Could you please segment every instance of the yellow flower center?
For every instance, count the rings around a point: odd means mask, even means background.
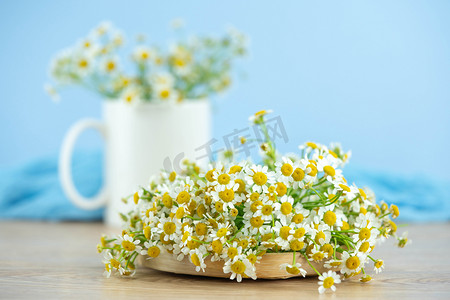
[[[116,68],[116,66],[114,62],[112,61],[108,61],[106,64],[106,70],[109,72],[111,72],[115,70]]]
[[[84,59],[83,59],[81,60],[80,60],[78,64],[80,68],[84,68],[83,69],[88,67],[88,61]]]
[[[316,166],[315,165],[311,163],[311,165],[310,163],[307,167],[311,169],[310,173],[308,173],[308,175],[313,176],[315,176],[316,175],[318,171]]]
[[[236,179],[235,182],[236,183],[239,185],[238,190],[237,188],[236,193],[241,194],[239,193],[244,193],[245,191],[245,184],[243,180],[241,179]]]
[[[381,268],[383,265],[383,261],[381,260],[377,260],[374,265],[376,268]]]
[[[324,240],[325,240],[325,236],[326,237],[324,232],[320,231],[316,234],[315,238],[315,242],[317,243],[321,243],[322,238]]]
[[[288,272],[288,273],[293,275],[297,275],[301,272],[300,271],[297,267],[293,266],[291,267],[286,267],[286,272]]]
[[[175,173],[174,171],[170,173],[169,177],[169,181],[173,182],[175,180],[176,176],[176,171]]]
[[[362,240],[366,240],[370,238],[371,236],[371,230],[367,228],[362,228],[359,233],[359,239]]]
[[[335,169],[333,167],[329,166],[324,166],[323,169],[326,174],[332,177],[336,176],[335,175]]]
[[[323,219],[324,221],[327,225],[332,226],[335,224],[336,220],[336,214],[332,211],[328,211],[324,213]]]
[[[206,208],[204,204],[200,204],[197,208],[197,213],[199,217],[203,217],[203,216],[206,212]]]
[[[370,247],[370,246],[369,242],[363,242],[359,248],[359,251],[364,253],[368,251]]]
[[[180,219],[184,217],[185,213],[185,209],[183,207],[179,207],[177,210],[175,215],[177,219]]]
[[[196,234],[200,236],[205,235],[207,232],[207,225],[203,223],[198,223],[195,228]]]
[[[358,268],[360,264],[360,259],[356,256],[351,256],[353,257],[349,257],[346,261],[346,267],[351,270],[354,270]]]
[[[255,216],[257,217],[253,217],[250,219],[250,223],[254,228],[258,228],[262,226],[264,222],[264,220],[262,220],[261,216]]]
[[[187,246],[190,250],[198,248],[200,245],[200,243],[194,240],[190,240],[186,243],[187,245]],[[194,238],[196,238],[195,236]]]
[[[216,234],[216,236],[220,238],[220,237],[224,237],[227,233],[228,232],[227,228],[222,228],[218,230]]]
[[[296,251],[300,251],[304,246],[304,242],[303,242],[295,239],[290,242],[290,246],[291,250]]]
[[[235,165],[231,167],[229,173],[230,174],[234,174],[240,172],[242,169],[242,167],[237,165]]]
[[[359,191],[359,192],[362,198],[363,197],[365,199],[367,199],[367,196],[364,190],[360,188]]]
[[[349,230],[350,228],[349,224],[345,221],[343,221],[343,224],[341,229],[344,230]]]
[[[173,200],[172,199],[169,195],[170,194],[166,193],[163,196],[162,201],[165,207],[170,208],[172,208],[173,204]]]
[[[221,202],[216,202],[215,205],[215,209],[218,211],[216,212],[222,213],[223,211],[223,203]]]
[[[146,226],[145,228],[144,226],[144,235],[147,239],[151,239],[150,238],[151,229],[150,226]]]
[[[328,150],[329,154],[331,154],[334,158],[338,158],[338,155],[333,151],[332,150]]]
[[[166,89],[162,90],[160,92],[160,97],[163,99],[165,99],[169,97],[170,95],[170,91]]]
[[[262,214],[267,216],[272,214],[272,211],[273,209],[271,205],[264,205],[261,210]]]
[[[209,182],[213,182],[214,180],[213,174],[215,170],[216,169],[211,169],[213,170],[209,170],[205,175],[205,177]]]
[[[324,256],[324,253],[320,252],[317,252],[312,255],[313,260],[318,261],[319,261],[323,260]]]
[[[117,269],[121,266],[120,265],[119,261],[113,258],[110,260],[111,265],[113,268]]]
[[[332,245],[330,244],[325,244],[321,247],[321,251],[322,251],[328,254],[328,257],[331,257],[333,254],[334,250]]]
[[[253,201],[255,201],[259,199],[260,195],[258,192],[253,192],[250,196],[250,200]]]
[[[226,189],[223,191],[219,192],[219,197],[225,202],[231,202],[234,198],[235,195],[233,190],[231,189]]]
[[[250,262],[251,264],[255,264],[257,260],[257,256],[255,254],[251,254],[247,256],[247,258]]]
[[[233,259],[238,253],[238,252],[237,248],[233,247],[229,247],[227,251],[227,254],[230,259]]]
[[[323,287],[327,289],[332,287],[334,283],[334,281],[333,277],[328,277],[324,279],[323,283]]]
[[[149,248],[147,252],[148,254],[148,256],[155,258],[159,256],[160,252],[160,248],[156,246],[153,246]]]
[[[394,219],[398,217],[399,215],[399,210],[397,206],[393,204],[391,206],[392,216]]]
[[[229,183],[230,181],[230,176],[227,174],[222,174],[218,176],[218,180],[219,184],[225,185]]]
[[[281,168],[281,173],[285,176],[290,176],[292,174],[293,170],[293,168],[291,164],[285,163]]]
[[[292,205],[288,202],[283,202],[281,205],[280,211],[285,215],[289,215],[292,211]]]
[[[258,207],[263,205],[263,204],[260,200],[256,200],[258,201],[255,201],[251,204],[250,209],[253,213],[257,211]]]
[[[133,196],[134,203],[137,204],[139,200],[139,196],[138,192],[135,192]]]
[[[171,222],[166,222],[163,227],[164,233],[168,235],[173,234],[175,232],[176,228],[176,227],[175,223]]]
[[[122,243],[122,247],[127,251],[134,251],[135,249],[135,244],[129,241],[125,240]]]
[[[298,239],[302,238],[305,234],[305,230],[302,226],[301,228],[296,229],[294,234],[293,235],[294,237]]]
[[[303,170],[299,168],[296,168],[293,173],[292,176],[292,178],[296,181],[300,181],[304,178],[305,174]]]
[[[230,214],[232,217],[236,217],[237,216],[239,211],[235,208],[233,208],[230,210]]]
[[[215,253],[219,254],[221,253],[223,249],[223,244],[219,241],[221,240],[214,240],[211,244],[212,249]]]
[[[287,240],[291,229],[289,226],[282,226],[280,229],[280,237],[286,240]]]
[[[302,222],[304,218],[303,214],[299,213],[297,214],[295,214],[292,219],[292,221],[296,224],[298,224]]]
[[[244,240],[239,241],[239,247],[240,245],[243,249],[247,248],[247,247],[249,243],[247,239],[242,239]]]
[[[181,204],[187,203],[190,199],[190,194],[186,191],[181,191],[178,195],[176,200],[177,200],[178,203]]]
[[[254,183],[260,186],[264,185],[267,181],[267,175],[262,172],[257,172],[253,175],[253,179]]]
[[[276,191],[278,195],[279,196],[281,197],[285,195],[287,191],[287,188],[285,184],[281,182],[278,182],[276,187]]]
[[[317,147],[317,145],[315,143],[311,142],[307,142],[306,145],[311,148],[314,149],[318,148]]]
[[[341,184],[338,185],[345,191],[348,192],[350,192],[350,189],[347,185]]]
[[[244,274],[246,267],[244,263],[240,261],[237,261],[231,265],[231,271],[237,274]]]
[[[194,265],[196,266],[200,266],[200,260],[196,253],[193,253],[191,256],[191,260]]]

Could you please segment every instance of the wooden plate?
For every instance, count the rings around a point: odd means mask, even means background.
[[[146,267],[161,271],[170,272],[178,274],[182,274],[214,277],[229,278],[231,273],[226,274],[223,272],[224,261],[216,261],[212,262],[209,258],[205,259],[206,267],[204,272],[195,272],[195,266],[190,262],[188,257],[185,257],[182,261],[178,261],[172,254],[162,251],[158,257],[153,259],[149,259],[148,256],[141,256],[140,264]],[[293,253],[266,253],[256,265],[256,273],[258,278],[267,279],[283,279],[302,276],[289,274],[285,271],[280,269],[280,265],[284,263],[292,263],[293,257]],[[296,262],[300,263],[302,268],[307,271],[307,276],[317,276],[316,272],[310,267],[308,263],[302,255],[298,253],[296,256]],[[311,262],[314,267],[321,273],[327,270],[321,264]]]

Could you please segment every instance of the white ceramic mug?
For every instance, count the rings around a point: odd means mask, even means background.
[[[120,100],[106,100],[103,104],[103,121],[88,119],[81,120],[71,127],[64,140],[61,151],[59,163],[59,171],[61,183],[66,196],[76,205],[87,210],[96,209],[106,205],[105,220],[108,225],[120,226],[122,222],[119,213],[126,212],[127,206],[123,203],[122,198],[130,195],[140,185],[144,186],[148,184],[151,176],[159,174],[168,160],[184,158],[196,159],[196,149],[208,143],[211,139],[211,113],[209,101],[205,100],[184,101],[180,103],[143,103],[135,105],[130,105]],[[85,130],[91,128],[96,129],[104,136],[106,144],[105,151],[105,183],[98,194],[91,198],[86,198],[80,195],[74,185],[71,174],[71,159],[74,145],[79,135]]]

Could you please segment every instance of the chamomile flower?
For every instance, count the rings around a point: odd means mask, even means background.
[[[268,193],[268,184],[274,184],[272,172],[268,171],[268,167],[259,165],[253,165],[246,169],[246,180],[248,184],[252,187],[252,191],[260,193],[265,192],[263,193]]]
[[[134,60],[139,63],[146,64],[151,59],[152,55],[152,51],[150,48],[143,46],[139,46],[133,51],[132,56],[133,60]]]
[[[293,215],[294,209],[293,207],[294,201],[293,197],[285,195],[276,203],[274,204],[273,205],[275,211],[275,215],[280,219],[284,219],[291,218]]]
[[[318,289],[320,294],[323,294],[327,289],[331,289],[333,292],[337,290],[336,289],[335,284],[337,284],[341,282],[339,275],[336,272],[332,271],[327,271],[329,272],[325,272],[320,276],[319,277],[319,287]]]
[[[252,279],[256,279],[256,275],[255,268],[250,262],[244,255],[237,255],[232,259],[230,259],[225,262],[223,269],[224,273],[231,273],[230,278],[232,280],[236,279],[239,282],[241,282],[243,277],[251,277]]]
[[[378,260],[374,262],[374,271],[377,273],[375,274],[381,273],[384,268],[384,261],[382,260]]]
[[[133,251],[140,252],[141,250],[141,246],[139,246],[140,242],[140,240],[136,239],[135,241],[130,235],[126,234],[120,239],[122,240],[121,244],[124,250],[125,250],[128,252],[135,252]]]
[[[119,66],[118,58],[116,57],[111,57],[104,59],[101,63],[102,69],[104,73],[110,75],[114,74],[118,72]]]
[[[255,113],[255,114],[249,117],[249,121],[253,122],[253,123],[257,124],[261,122],[263,122],[262,121],[264,117],[265,116],[273,112],[272,110],[262,110]]]
[[[199,272],[201,269],[204,273],[205,271],[206,265],[204,261],[203,254],[199,249],[195,249],[190,251],[190,255],[189,258],[191,262],[195,267],[196,272]]]
[[[285,263],[280,265],[280,270],[285,270],[288,274],[295,275],[300,275],[304,277],[305,277],[307,273],[306,270],[305,270],[301,268],[301,264],[299,263],[291,264]]]
[[[364,265],[366,258],[363,253],[354,253],[350,254],[349,252],[345,251],[344,251],[341,258],[342,262],[342,267],[340,271],[342,274],[352,276],[350,275],[356,274],[359,272]]]
[[[160,222],[157,227],[159,233],[163,233],[164,235],[164,241],[174,240],[180,233],[181,229],[181,224],[173,219],[171,218],[164,218],[164,217],[160,219]]]

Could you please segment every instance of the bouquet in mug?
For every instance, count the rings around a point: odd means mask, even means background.
[[[166,51],[157,46],[147,45],[143,36],[138,37],[137,44],[129,57],[132,64],[126,69],[124,63],[119,57],[119,53],[124,44],[124,35],[109,23],[101,23],[98,27],[92,30],[88,35],[77,42],[74,46],[64,50],[55,57],[51,64],[50,73],[56,84],[45,86],[46,90],[55,100],[59,99],[59,91],[64,87],[71,85],[78,85],[93,91],[108,99],[121,99],[128,102],[144,101],[148,102],[165,101],[181,101],[185,99],[200,99],[225,90],[230,87],[232,81],[231,72],[236,59],[243,56],[247,53],[247,40],[245,36],[235,29],[229,29],[225,35],[219,38],[195,36],[177,41]],[[126,71],[132,69],[132,74]]]
[[[285,155],[278,153],[266,127],[265,118],[267,111],[260,111],[250,118],[259,127],[265,138],[261,142],[262,162],[257,164],[247,160],[235,162],[229,154],[228,159],[211,164],[207,169],[203,169],[193,162],[185,161],[185,168],[181,174],[165,172],[145,186],[138,189],[128,200],[135,204],[133,209],[123,217],[126,226],[120,235],[111,237],[102,236],[98,251],[104,253],[105,275],[118,274],[127,276],[134,274],[136,258],[141,256],[145,259],[156,259],[165,251],[180,261],[188,259],[198,273],[206,270],[209,261],[223,261],[223,272],[230,275],[230,279],[255,278],[259,262],[268,253],[292,253],[292,261],[275,266],[290,276],[307,275],[302,263],[309,265],[318,279],[320,294],[329,289],[333,291],[341,280],[359,276],[361,282],[370,281],[369,268],[378,273],[384,269],[384,260],[374,257],[371,253],[377,245],[390,237],[397,239],[398,246],[403,248],[408,242],[406,235],[397,236],[397,226],[393,220],[399,216],[398,206],[376,202],[374,193],[369,188],[359,188],[354,184],[350,184],[343,175],[342,168],[349,160],[351,154],[335,144],[329,147],[316,143],[308,142],[300,146],[301,153]],[[314,265],[321,264],[327,271],[320,273]],[[241,143],[249,142],[242,138]],[[298,253],[302,259],[300,263]]]

